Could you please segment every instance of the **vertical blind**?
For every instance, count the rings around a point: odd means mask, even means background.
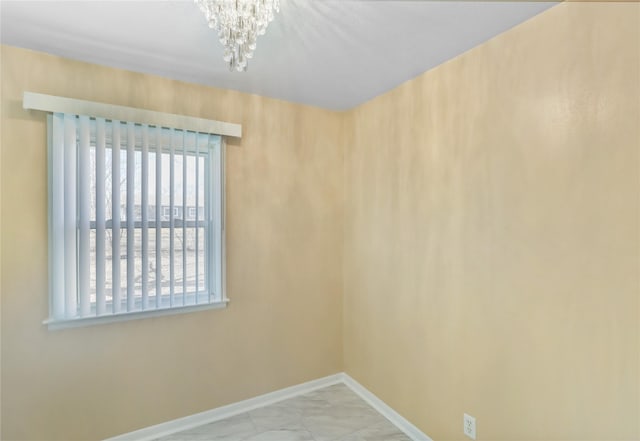
[[[50,121],[49,173],[50,187],[50,241],[51,321],[64,320],[209,304],[222,301],[222,183],[221,138],[215,135],[72,114],[54,113]]]

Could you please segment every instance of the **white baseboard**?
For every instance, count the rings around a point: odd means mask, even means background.
[[[110,438],[104,441],[150,441],[158,438],[237,415],[262,407],[332,385],[343,383],[386,418],[395,425],[414,441],[434,441],[355,380],[345,373],[339,373],[333,375],[286,388],[235,403],[145,428]]]
[[[389,406],[367,389],[347,374],[343,372],[342,377],[342,382],[361,398],[392,423],[401,430],[414,441],[433,441],[430,437],[425,434],[419,429]]]
[[[104,441],[148,441],[182,431],[240,414],[309,392],[343,382],[342,373],[337,374],[282,389],[252,398],[188,416],[120,435],[110,438]]]

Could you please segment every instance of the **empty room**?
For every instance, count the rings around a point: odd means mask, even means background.
[[[7,441],[466,441],[640,441],[640,1],[163,0],[125,1],[0,0],[0,439]]]

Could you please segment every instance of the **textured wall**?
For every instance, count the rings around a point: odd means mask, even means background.
[[[437,441],[462,440],[462,412],[476,416],[479,440],[627,440],[640,438],[639,297],[640,4],[636,3],[564,3],[354,110],[349,116],[353,129],[346,146],[345,249],[345,370]]]
[[[562,4],[345,115],[278,101],[91,65],[3,46],[0,167],[2,339],[2,439],[96,439],[190,414],[344,369],[436,440],[461,440],[462,412],[478,417],[478,440],[627,440],[640,438],[639,279],[640,4]],[[47,314],[46,127],[44,114],[21,110],[22,91],[26,90],[243,123],[245,136],[227,149],[228,309],[52,332],[40,324]],[[340,320],[344,305],[344,333]]]
[[[338,114],[261,97],[197,86],[155,77],[71,61],[39,53],[2,46],[1,246],[2,270],[2,439],[72,440],[102,438],[184,416],[340,371],[342,367],[341,315],[342,311],[342,149],[337,143],[342,124]],[[231,141],[227,149],[227,286],[231,304],[225,309],[50,332],[41,323],[47,316],[47,231],[46,114],[21,109],[22,94],[25,90],[241,123],[245,133],[241,141]]]

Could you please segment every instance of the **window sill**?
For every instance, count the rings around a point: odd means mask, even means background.
[[[148,310],[146,311],[126,312],[115,315],[111,314],[107,315],[89,317],[65,319],[47,319],[42,323],[48,326],[49,331],[54,330],[82,327],[105,324],[133,320],[194,312],[213,309],[222,309],[227,307],[229,299],[224,299],[218,302],[199,305],[193,305],[178,307]]]

